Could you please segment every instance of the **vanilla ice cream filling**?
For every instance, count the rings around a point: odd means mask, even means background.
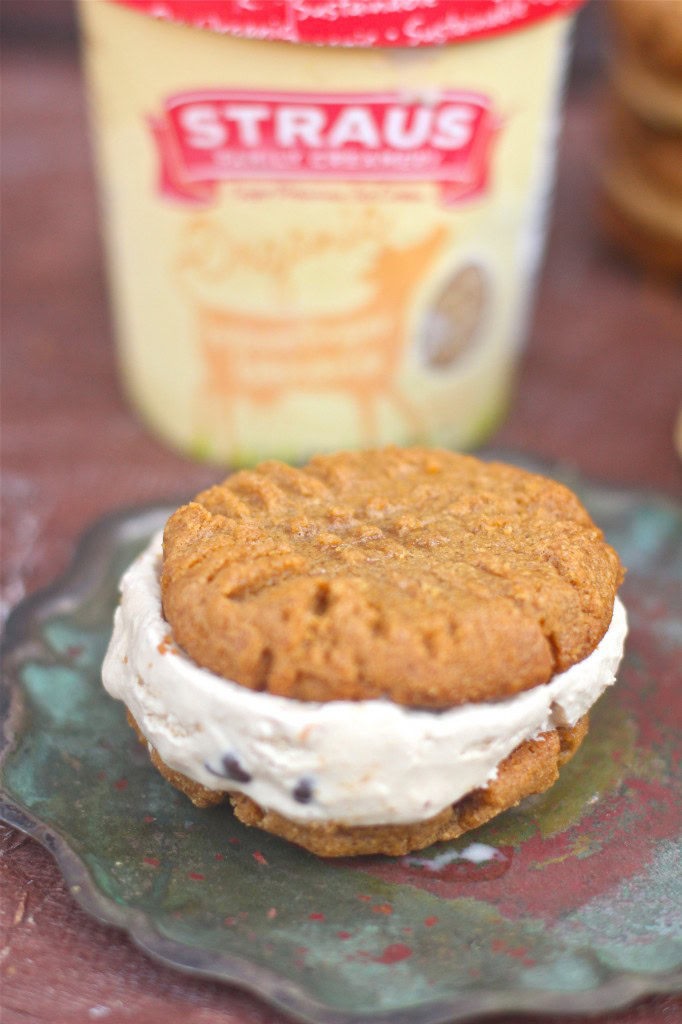
[[[263,807],[300,822],[338,821],[353,825],[410,823],[428,818],[495,778],[499,764],[521,743],[560,726],[573,726],[615,679],[627,631],[626,609],[616,598],[611,624],[593,653],[544,684],[502,701],[462,705],[443,712],[416,710],[386,700],[306,702],[250,690],[198,666],[170,641],[171,628],[163,616],[160,591],[161,539],[159,535],[125,573],[121,583],[122,599],[115,616],[113,635],[103,665],[103,683],[110,694],[126,704],[146,738],[168,766],[210,789],[243,792]]]

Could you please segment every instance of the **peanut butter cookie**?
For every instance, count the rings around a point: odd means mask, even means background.
[[[178,510],[166,524],[161,584],[164,613],[176,642],[200,665],[245,687],[304,701],[387,699],[410,707],[447,708],[466,702],[497,700],[542,684],[591,653],[608,628],[622,571],[619,559],[574,494],[562,485],[514,467],[434,449],[393,448],[316,457],[300,470],[275,461],[235,474]]]
[[[307,823],[296,821],[262,807],[243,793],[228,794],[236,815],[245,825],[258,827],[295,843],[322,857],[334,857],[379,854],[397,856],[429,846],[435,842],[453,839],[478,827],[502,812],[516,805],[527,796],[545,791],[557,781],[560,767],[569,761],[577,751],[588,731],[589,715],[584,715],[574,727],[556,729],[521,744],[500,764],[495,780],[467,795],[432,818],[412,824],[361,826],[348,825],[341,822]],[[185,793],[196,806],[203,808],[219,804],[228,797],[227,793],[205,787],[167,766],[152,747],[149,755],[156,769],[175,787]],[[128,720],[142,742],[147,742],[132,716],[128,714]]]

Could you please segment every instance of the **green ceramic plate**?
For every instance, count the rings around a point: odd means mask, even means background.
[[[8,625],[5,650],[4,818],[52,850],[77,901],[96,917],[126,929],[143,950],[178,968],[238,983],[303,1020],[331,1024],[433,1024],[496,1011],[598,1011],[620,1006],[646,993],[682,989],[682,823],[680,674],[682,663],[682,511],[663,499],[606,489],[570,479],[630,569],[623,592],[632,628],[619,682],[596,707],[589,738],[553,789],[454,842],[401,858],[374,857],[328,862],[238,823],[226,807],[199,812],[155,772],[126,724],[123,706],[105,696],[99,677],[121,572],[170,511],[165,506],[121,513],[95,525],[84,539],[66,576],[16,609]]]

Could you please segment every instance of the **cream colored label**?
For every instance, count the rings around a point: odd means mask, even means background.
[[[196,455],[245,462],[270,455],[296,459],[318,450],[418,439],[458,446],[476,443],[504,410],[537,249],[541,197],[546,181],[566,19],[557,17],[493,39],[419,51],[341,50],[237,39],[168,23],[98,0],[82,4],[123,369],[129,392],[146,417],[167,439]]]

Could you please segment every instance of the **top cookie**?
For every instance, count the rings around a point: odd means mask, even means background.
[[[519,469],[435,449],[393,448],[316,457],[301,470],[272,460],[230,477],[172,515],[165,528],[162,585],[163,609],[176,641],[199,664],[246,687],[303,700],[390,698],[397,703],[432,708],[503,698],[546,681],[590,653],[608,628],[622,571],[619,560],[574,494],[562,485]]]

